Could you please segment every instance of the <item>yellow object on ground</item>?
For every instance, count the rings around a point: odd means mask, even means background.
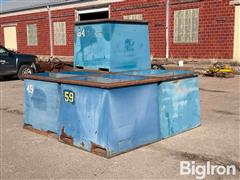
[[[212,68],[211,66],[207,71],[205,75],[210,76],[219,77],[223,77],[227,78],[234,77],[234,71],[232,67],[228,64],[215,63]]]

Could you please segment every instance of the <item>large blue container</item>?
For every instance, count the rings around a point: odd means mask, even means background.
[[[74,52],[74,65],[78,67],[82,67],[85,69],[95,69],[93,70],[106,69],[113,72],[127,70],[142,70],[150,67],[150,51],[149,42],[148,27],[147,23],[143,22],[113,21],[115,20],[103,20],[99,21],[89,21],[85,22],[77,23],[75,27]]]
[[[174,80],[174,77],[181,75],[194,74],[190,71],[176,70],[145,70],[141,71],[135,71],[122,73],[129,75],[138,75],[148,77],[156,77],[173,76],[172,80],[167,80],[169,81],[159,83],[157,92],[158,96],[158,103],[159,115],[161,138],[167,138],[191,129],[196,127],[200,125],[200,106],[198,82],[198,77],[191,77],[182,79]]]
[[[24,123],[30,125],[39,130],[55,132],[61,141],[107,157],[111,157],[138,147],[147,144],[166,138],[191,129],[200,125],[200,114],[198,80],[196,76],[190,71],[145,70],[150,68],[150,53],[148,31],[147,23],[106,20],[100,21],[90,21],[76,24],[75,28],[74,57],[74,65],[86,69],[91,69],[95,70],[106,69],[110,71],[120,73],[106,73],[82,71],[73,72],[47,73],[38,74],[27,76],[25,83],[25,100]]]
[[[157,94],[153,92],[157,92],[157,85],[155,84],[122,88],[114,89],[104,89],[80,86],[77,86],[62,84],[61,89],[62,94],[67,91],[75,93],[75,103],[70,103],[66,102],[64,96],[61,96],[60,121],[59,134],[60,139],[68,143],[69,141],[65,139],[70,137],[70,144],[84,149],[88,151],[109,157],[125,152],[145,144],[151,143],[158,140],[160,136],[160,134],[158,115]]]
[[[30,125],[34,128],[40,130],[46,131],[57,132],[58,124],[58,120],[60,105],[60,85],[56,83],[48,82],[33,80],[27,80],[27,78],[24,82],[24,94],[25,98],[24,103],[24,124],[26,125]]]
[[[24,105],[24,124],[29,125],[36,129],[46,131],[50,131],[56,133],[59,123],[58,119],[60,106],[60,95],[61,91],[60,88],[60,84],[53,82],[44,81],[32,80],[25,79],[24,84],[24,94],[25,98]],[[78,71],[70,71],[72,72],[50,73],[40,73],[33,76],[39,77],[46,78],[46,77],[55,79],[68,78],[81,75],[83,76],[100,74],[102,74],[98,72]]]
[[[24,123],[32,125],[35,128],[40,130],[56,132],[60,140],[72,145],[82,148],[88,151],[103,155],[109,157],[125,152],[143,145],[148,144],[193,128],[200,124],[200,117],[199,99],[197,78],[194,75],[182,77],[190,73],[186,71],[148,71],[127,72],[118,74],[107,74],[101,73],[97,74],[85,72],[73,73],[69,72],[65,73],[46,73],[29,76],[33,80],[25,79],[25,104]],[[182,79],[175,78],[180,74]]]

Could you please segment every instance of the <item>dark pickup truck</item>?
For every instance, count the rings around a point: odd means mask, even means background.
[[[4,47],[0,45],[0,77],[11,77],[17,75],[21,80],[21,76],[25,74],[32,74],[32,73],[36,72],[36,66],[37,56],[25,54],[16,53],[16,52],[9,50]]]

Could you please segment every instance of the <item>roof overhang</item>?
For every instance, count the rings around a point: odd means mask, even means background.
[[[240,0],[231,0],[230,3],[230,5],[240,5]]]
[[[82,8],[91,7],[95,7],[99,5],[105,5],[116,2],[125,1],[123,0],[81,0],[83,1],[75,0],[77,1],[72,1],[61,3],[56,4],[56,3],[49,5],[34,7],[22,9],[16,9],[15,11],[5,12],[0,13],[0,17],[14,16],[19,15],[35,13],[48,11],[47,10],[47,7],[51,9],[52,11],[57,10],[59,10],[71,8]]]

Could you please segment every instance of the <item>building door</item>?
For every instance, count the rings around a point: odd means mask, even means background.
[[[17,41],[16,30],[16,26],[12,26],[10,27],[4,27],[4,44],[7,49],[16,50],[17,50]]]
[[[109,17],[109,9],[108,7],[104,7],[102,8],[96,8],[81,10],[78,11],[78,21],[92,20],[101,19],[108,19]]]
[[[235,6],[235,26],[234,41],[234,60],[240,62],[240,4],[239,6]]]

